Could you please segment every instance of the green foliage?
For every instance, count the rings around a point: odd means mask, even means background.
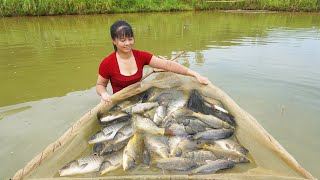
[[[320,0],[222,0],[155,0],[0,0],[0,16],[13,16],[34,15],[52,15],[75,14],[109,13],[126,12],[139,12],[162,11],[173,11],[196,10],[223,10],[230,9],[259,10],[293,11],[320,11]]]

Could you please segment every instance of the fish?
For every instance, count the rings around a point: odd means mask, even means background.
[[[240,154],[245,155],[248,153],[248,150],[244,147],[235,141],[234,141],[230,139],[221,139],[219,140],[215,140],[213,145],[216,147],[227,150],[232,151],[233,151]]]
[[[120,112],[116,112],[111,114],[106,114],[98,113],[97,116],[98,120],[103,124],[108,123],[110,123],[121,118],[126,118],[130,117],[130,115],[126,113]]]
[[[187,102],[187,108],[188,108],[195,112],[200,112],[207,115],[212,115],[226,122],[235,127],[236,127],[236,123],[232,115],[231,114],[227,114],[217,109],[213,108],[210,106],[206,105],[204,98],[201,95],[197,90],[193,90],[192,89],[191,94]]]
[[[233,167],[235,166],[235,163],[231,161],[220,159],[216,160],[213,161],[208,159],[207,164],[205,164],[192,170],[191,169],[191,174],[202,173],[214,173],[219,170],[232,168]]]
[[[146,111],[158,106],[160,105],[156,102],[146,102],[144,103],[138,103],[127,107],[122,110],[123,111],[129,114],[133,114],[142,113],[146,112]]]
[[[68,163],[59,170],[59,175],[62,176],[66,176],[79,174],[83,174],[88,173],[95,172],[99,171],[99,169],[104,159],[104,157],[97,155],[87,155],[85,156],[80,158],[76,160],[74,160]]]
[[[163,105],[159,105],[161,106],[158,106],[155,113],[153,118],[153,122],[158,126],[161,125],[163,120],[167,114],[167,107]]]
[[[201,132],[199,132],[193,135],[193,139],[197,140],[197,139],[214,140],[227,138],[231,136],[234,132],[234,130],[232,129],[226,129],[222,128],[224,129],[212,129],[207,131]]]
[[[127,140],[131,137],[132,137],[134,132],[133,129],[132,125],[130,124],[123,126],[119,131],[118,131],[113,139],[108,142],[110,143],[105,144],[105,145],[101,151],[101,152],[105,152],[110,151],[111,147],[117,144]]]
[[[185,126],[178,124],[171,124],[169,127],[165,128],[165,130],[164,134],[170,136],[184,136],[184,137],[189,135],[185,128]]]
[[[117,169],[121,167],[123,163],[123,151],[118,151],[116,152],[111,154],[105,157],[105,159],[102,163],[99,169],[99,174],[102,175],[106,173],[110,172]]]
[[[200,164],[206,164],[206,161],[209,160],[216,160],[219,158],[215,156],[211,151],[205,150],[195,150],[197,151],[193,151],[187,152],[182,154],[182,157],[185,158],[195,161]]]
[[[123,154],[123,170],[127,170],[126,171],[131,168],[138,164],[140,159],[142,158],[143,148],[142,143],[143,145],[143,139],[141,134],[137,133],[134,134],[134,135],[129,141],[127,145],[124,149]]]
[[[161,105],[166,105],[167,107],[167,113],[170,114],[175,111],[182,107],[186,104],[187,100],[186,95],[183,91],[181,91],[174,89],[166,89],[168,90],[164,90],[160,93],[154,96],[151,100],[151,101],[155,101],[159,103]]]
[[[235,128],[228,123],[212,115],[207,115],[200,113],[194,113],[191,115],[200,119],[198,120],[200,120],[204,123],[210,126],[211,127],[216,129],[223,128],[229,129],[230,128]]]
[[[173,171],[186,171],[194,168],[198,166],[199,165],[195,162],[189,159],[177,157],[172,157],[170,158],[160,159],[156,161],[156,166],[162,169]]]
[[[212,129],[208,127],[208,125],[199,120],[197,117],[193,117],[190,116],[182,118],[176,121],[179,123],[182,123],[185,127],[187,133],[190,134],[194,134],[196,133],[205,131],[210,129]]]
[[[150,153],[156,154],[162,158],[168,158],[170,152],[169,145],[168,141],[165,136],[161,136],[149,134],[144,137],[144,142],[146,147]]]
[[[183,153],[191,150],[197,147],[198,146],[196,141],[193,141],[187,138],[181,138],[183,139],[179,141],[179,139],[174,139],[170,138],[169,140],[170,148],[170,157],[180,157]],[[175,141],[177,142],[172,142]]]
[[[167,127],[174,123],[176,123],[176,119],[181,119],[183,117],[188,116],[193,114],[191,113],[195,113],[189,109],[182,107],[175,111],[170,114],[166,114],[168,115],[163,119],[162,123],[162,127]]]
[[[149,110],[144,113],[143,114],[144,117],[151,119],[153,119],[155,115],[157,108],[158,107],[155,107]]]
[[[142,117],[143,116],[135,115],[133,118],[133,123],[135,127],[137,130],[138,131],[146,133],[155,134],[164,135],[165,131],[165,129],[163,128],[159,128],[151,119]]]
[[[223,159],[234,162],[235,163],[246,163],[251,161],[245,156],[245,155],[237,153],[232,151],[226,150],[219,148],[216,147],[211,145],[203,144],[204,145],[199,145],[199,147],[203,147],[201,148],[212,151],[218,158]]]
[[[105,156],[114,152],[116,152],[122,148],[126,146],[129,140],[129,138],[125,140],[116,144],[115,144],[108,142],[103,142],[94,144],[93,149],[93,153],[96,154],[100,155]]]
[[[106,127],[105,127],[100,131],[94,135],[90,138],[88,143],[91,144],[97,143],[105,141],[112,140],[116,134],[121,128],[130,123],[129,121],[125,121],[127,122],[122,122],[110,125]]]

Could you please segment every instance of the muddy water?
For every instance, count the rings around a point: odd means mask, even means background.
[[[0,142],[2,146],[0,153],[1,160],[0,171],[1,178],[10,176],[61,134],[75,121],[99,102],[93,88],[97,75],[97,69],[101,60],[113,51],[108,29],[115,20],[124,19],[131,23],[135,31],[136,49],[148,51],[156,55],[161,55],[169,58],[179,50],[187,51],[179,62],[201,73],[230,96],[244,109],[254,116],[265,129],[273,136],[295,157],[298,162],[315,176],[320,177],[317,167],[320,157],[316,150],[320,148],[319,138],[320,92],[320,50],[320,14],[288,13],[182,12],[184,13],[164,13],[100,15],[80,16],[36,17],[1,18],[0,23]]]

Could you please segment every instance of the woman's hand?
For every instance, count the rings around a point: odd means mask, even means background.
[[[112,104],[112,101],[110,95],[109,96],[108,92],[105,92],[101,93],[101,99],[102,97],[101,102],[108,106]]]
[[[207,85],[209,84],[209,82],[208,78],[201,75],[197,73],[196,74],[194,77],[198,80],[198,82],[202,84]]]

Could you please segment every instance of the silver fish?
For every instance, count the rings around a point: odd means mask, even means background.
[[[240,154],[245,155],[249,152],[248,151],[245,147],[242,146],[238,143],[230,139],[221,139],[219,140],[215,140],[214,142],[214,146],[220,148],[231,151],[233,151]]]
[[[223,159],[231,161],[235,163],[244,163],[249,162],[249,160],[246,156],[232,151],[226,150],[219,148],[218,148],[214,146],[205,144],[201,146],[203,147],[201,148],[206,149],[212,151],[217,157]]]
[[[209,139],[214,140],[227,138],[231,136],[233,134],[234,130],[232,129],[212,129],[207,131],[201,132],[199,132],[194,135],[193,134],[193,139]]]
[[[102,129],[102,131],[100,131],[91,137],[88,143],[91,144],[97,143],[105,141],[112,140],[116,134],[121,128],[130,123],[129,121],[125,121],[127,122],[123,122],[110,125]]]
[[[219,170],[226,169],[234,167],[235,163],[227,160],[219,159],[217,160],[211,161],[207,161],[207,164],[201,166],[192,170],[191,172],[192,174],[201,173],[213,173]]]
[[[105,152],[109,150],[107,149],[111,150],[109,149],[116,144],[120,143],[127,140],[131,137],[133,136],[133,129],[131,124],[129,124],[125,126],[118,131],[113,139],[108,142],[110,143],[105,144],[105,145],[101,151],[101,152]]]
[[[196,151],[192,151],[184,153],[183,153],[182,157],[193,160],[194,161],[195,161],[200,164],[206,164],[206,161],[209,160],[216,160],[219,158],[215,156],[211,151],[203,150],[198,150]]]
[[[170,153],[168,141],[165,136],[160,136],[149,134],[144,137],[144,139],[145,145],[150,153],[154,153],[163,158],[167,158],[169,155],[169,151]]]
[[[155,134],[164,135],[165,130],[164,128],[160,128],[151,120],[147,118],[144,118],[138,115],[135,115],[133,118],[133,123],[135,127],[138,131],[147,132],[145,133]]]
[[[194,168],[198,166],[199,165],[195,162],[189,159],[176,157],[171,157],[173,158],[167,158],[158,160],[156,164],[156,166],[162,169],[174,171],[186,171]]]
[[[99,174],[102,175],[109,172],[114,170],[117,169],[122,166],[123,160],[123,151],[119,151],[117,152],[116,152],[107,156],[106,155],[105,161],[103,161],[99,169]]]
[[[181,107],[183,108],[177,109],[179,110],[174,111],[170,114],[169,114],[164,118],[162,123],[162,127],[167,127],[172,124],[176,122],[175,119],[180,119],[182,117],[190,115],[194,112],[189,109],[185,108]]]
[[[105,156],[114,152],[116,152],[122,148],[126,146],[129,140],[129,138],[125,140],[116,144],[113,144],[109,142],[103,142],[94,144],[93,148],[93,152],[94,154],[98,154],[104,156]]]
[[[138,103],[130,106],[123,109],[124,112],[131,114],[138,113],[142,113],[155,107],[159,106],[160,105],[156,102],[148,102],[144,103]]]
[[[167,110],[166,106],[162,105],[161,105],[159,106],[158,106],[154,115],[153,120],[154,123],[159,126],[160,125],[161,125],[163,120],[167,114]]]
[[[103,123],[109,123],[116,120],[120,118],[123,118],[130,115],[126,114],[128,113],[118,112],[117,113],[107,114],[99,114],[97,115],[99,120]]]
[[[201,120],[204,123],[208,125],[213,128],[219,129],[220,128],[233,128],[233,126],[232,126],[228,123],[216,117],[211,115],[207,115],[199,113],[193,113],[192,116],[198,117],[200,121]]]
[[[72,161],[67,164],[59,170],[60,177],[61,176],[66,176],[78,174],[82,174],[86,173],[97,172],[99,169],[104,159],[102,156],[96,155],[88,155],[83,157],[82,157],[77,160]]]

